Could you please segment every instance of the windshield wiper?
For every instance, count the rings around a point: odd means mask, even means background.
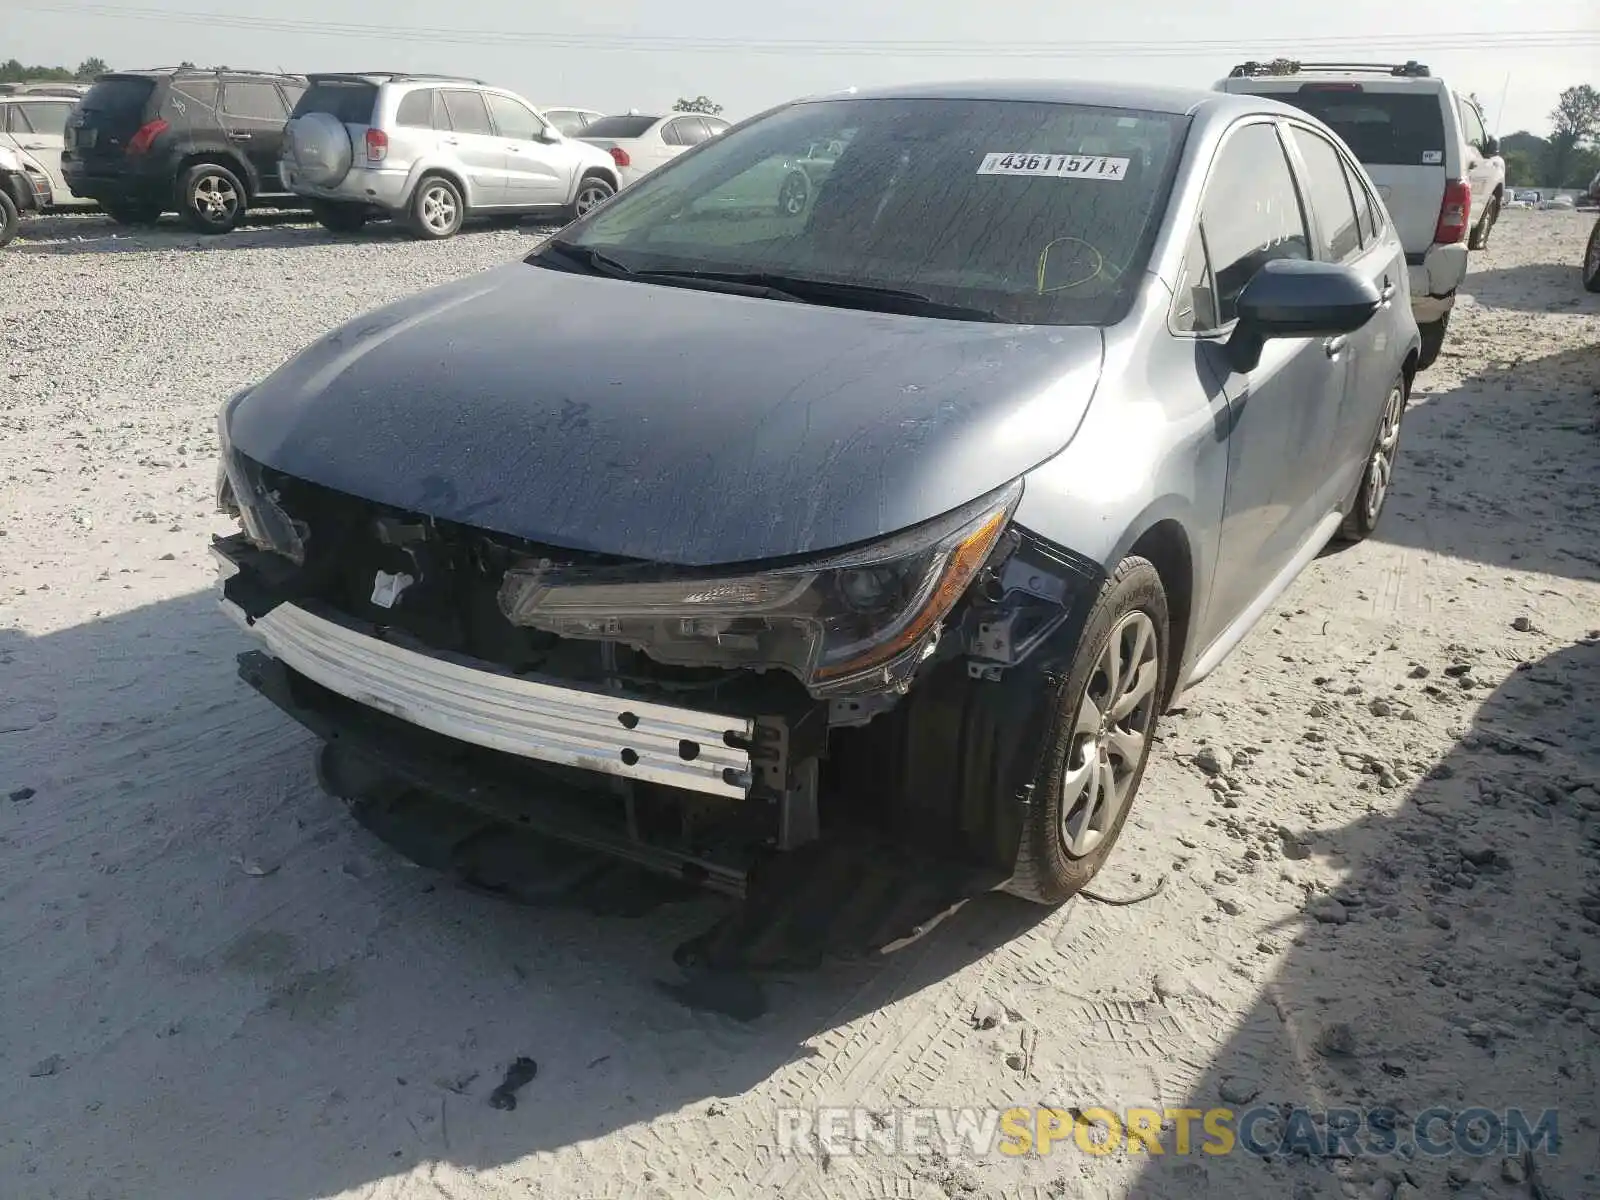
[[[600,250],[590,247],[580,246],[550,238],[530,257],[537,257],[546,252],[553,252],[566,262],[578,264],[597,274],[620,278],[635,275],[634,271],[623,263]]]
[[[768,289],[807,303],[834,303],[844,307],[964,320],[997,322],[1002,319],[992,311],[976,307],[943,303],[919,292],[883,286],[797,276],[771,272],[722,272],[686,270],[660,273],[649,271],[636,272],[637,277],[653,279],[663,276]]]

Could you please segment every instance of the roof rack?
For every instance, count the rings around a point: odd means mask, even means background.
[[[217,74],[224,73],[248,76],[260,76],[272,78],[281,78],[293,76],[294,72],[265,71],[227,66],[180,65],[174,66],[160,66],[108,71],[106,75],[126,75],[159,74],[187,72],[202,74]]]
[[[1398,77],[1429,78],[1432,74],[1427,66],[1414,59],[1401,64],[1350,63],[1346,62],[1309,62],[1286,59],[1278,59],[1267,62],[1248,61],[1231,68],[1229,78],[1294,75],[1306,71],[1334,71],[1383,74]]]
[[[382,78],[395,82],[423,81],[465,83],[483,86],[490,86],[486,81],[475,78],[443,74],[388,71],[356,71],[315,72],[318,77],[347,77]]]

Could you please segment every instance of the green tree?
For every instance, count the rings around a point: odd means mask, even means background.
[[[1544,173],[1553,187],[1584,186],[1588,181],[1586,177],[1581,183],[1566,182],[1577,174],[1580,168],[1581,150],[1593,141],[1600,129],[1600,92],[1593,86],[1585,84],[1565,89],[1560,95],[1557,106],[1549,115],[1553,126]]]
[[[1539,183],[1536,160],[1527,153],[1517,150],[1505,150],[1502,155],[1506,168],[1506,182],[1509,187],[1520,188],[1537,187]]]
[[[718,116],[723,110],[723,106],[713,101],[707,96],[703,94],[694,98],[679,98],[672,107],[674,111]]]
[[[79,81],[88,82],[109,70],[108,64],[103,60],[97,57],[91,57],[84,60],[78,67],[75,73],[75,78]]]

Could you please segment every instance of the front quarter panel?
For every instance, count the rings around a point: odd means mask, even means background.
[[[1174,522],[1184,535],[1192,567],[1189,629],[1204,629],[1203,609],[1215,563],[1226,479],[1229,405],[1202,341],[1169,331],[1167,316],[1172,295],[1160,280],[1148,275],[1141,299],[1123,322],[1106,332],[1105,358],[1099,387],[1076,435],[1066,449],[1031,472],[1015,520],[1021,526],[1097,563],[1110,574],[1144,534],[1160,522]]]

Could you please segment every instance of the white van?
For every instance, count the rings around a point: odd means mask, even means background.
[[[1235,67],[1214,90],[1269,96],[1311,113],[1339,134],[1373,179],[1401,237],[1409,267],[1412,307],[1423,338],[1419,367],[1427,368],[1440,353],[1457,289],[1467,272],[1468,249],[1484,249],[1505,198],[1505,172],[1497,141],[1488,134],[1479,108],[1415,61],[1399,65],[1295,62],[1281,59],[1268,63],[1248,62]]]

